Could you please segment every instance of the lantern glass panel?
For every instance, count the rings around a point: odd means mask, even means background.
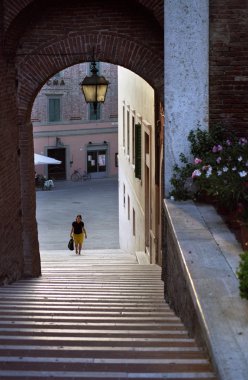
[[[95,102],[96,100],[97,89],[96,85],[82,85],[82,91],[85,97],[85,99],[87,103],[91,102]]]

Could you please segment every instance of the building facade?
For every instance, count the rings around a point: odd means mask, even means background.
[[[49,78],[38,94],[33,105],[31,120],[33,124],[34,149],[35,153],[48,155],[61,161],[61,165],[36,165],[36,172],[58,180],[69,180],[74,170],[79,170],[82,174],[85,172],[90,173],[92,178],[115,176],[118,172],[117,161],[118,120],[117,89],[117,66],[101,62],[97,66],[99,75],[105,76],[110,82],[104,104],[98,104],[97,110],[90,104],[86,103],[79,84],[86,75],[91,76],[89,63],[80,64],[69,67]]]
[[[120,247],[126,251],[134,253],[141,252],[148,256],[149,262],[155,262],[157,254],[158,229],[157,218],[158,214],[156,193],[155,176],[155,104],[154,91],[152,87],[140,77],[129,70],[118,66],[118,76],[119,80],[118,85],[119,143],[119,219],[120,231],[119,235],[120,243]]]

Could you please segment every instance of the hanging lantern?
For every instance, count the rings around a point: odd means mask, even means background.
[[[94,59],[91,63],[90,70],[92,74],[89,78],[87,75],[81,83],[80,82],[82,93],[84,94],[85,100],[88,103],[92,103],[94,108],[94,111],[96,114],[97,110],[97,104],[100,103],[104,103],[109,83],[104,77],[97,74],[98,70],[96,67],[96,63]]]

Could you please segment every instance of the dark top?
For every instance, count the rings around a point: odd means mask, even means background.
[[[84,222],[77,223],[75,220],[72,224],[74,230],[74,234],[81,234],[83,231],[84,226]]]

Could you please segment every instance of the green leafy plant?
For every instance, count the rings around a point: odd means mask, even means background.
[[[187,186],[187,183],[191,177],[192,172],[194,167],[193,164],[192,164],[188,162],[186,157],[184,154],[180,154],[180,161],[182,164],[181,168],[179,165],[175,165],[173,169],[173,174],[171,179],[171,183],[173,187],[173,189],[170,194],[170,196],[172,196],[177,200],[185,200],[193,198],[195,193],[190,190],[190,186]]]
[[[248,299],[248,251],[244,251],[240,256],[241,259],[237,273],[237,275],[239,279],[239,286],[240,294],[241,298]]]
[[[224,141],[225,137],[225,132],[224,128],[220,125],[215,125],[210,131],[202,130],[199,127],[195,130],[190,131],[188,138],[188,140],[190,143],[190,150],[193,157],[198,157],[211,151],[212,147],[218,143],[222,143]]]

